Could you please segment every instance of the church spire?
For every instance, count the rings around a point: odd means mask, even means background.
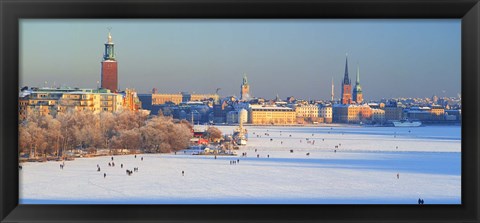
[[[343,83],[349,85],[350,83],[350,81],[348,73],[348,53],[346,53],[346,57],[345,70],[344,78]]]
[[[359,85],[360,83],[360,73],[358,64],[357,63],[357,68],[356,81],[356,85]]]
[[[246,73],[244,73],[243,81],[243,85],[247,85],[248,83]]]

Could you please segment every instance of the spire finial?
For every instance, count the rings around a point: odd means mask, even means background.
[[[108,31],[108,43],[111,43],[112,41],[111,30],[112,28],[111,27],[107,27]]]

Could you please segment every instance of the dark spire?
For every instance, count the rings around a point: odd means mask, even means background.
[[[345,72],[344,77],[343,84],[349,85],[350,83],[350,81],[348,73],[348,54],[346,54]]]

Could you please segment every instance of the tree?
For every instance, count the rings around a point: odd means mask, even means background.
[[[222,132],[217,128],[212,126],[208,128],[206,132],[207,139],[212,142],[216,141],[217,143],[222,137]]]

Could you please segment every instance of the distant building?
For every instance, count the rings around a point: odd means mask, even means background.
[[[142,105],[137,95],[137,92],[133,89],[126,88],[125,92],[121,92],[124,94],[123,101],[123,105],[124,109],[125,109],[133,111],[137,111],[141,109],[142,109]]]
[[[396,105],[396,104],[392,105],[387,105],[384,107],[385,115],[385,119],[386,121],[399,120],[403,119],[403,112],[404,108]]]
[[[379,109],[373,108],[375,109],[371,109],[372,117],[372,122],[379,124],[383,124],[385,121],[385,111],[381,109]]]
[[[238,123],[239,119],[238,115],[238,111],[234,111],[236,110],[232,111],[229,111],[226,116],[226,123],[229,124],[234,124]]]
[[[112,92],[117,92],[118,90],[118,69],[117,62],[115,58],[114,43],[112,42],[112,38],[110,32],[108,34],[108,40],[105,44],[105,50],[103,58],[103,60],[101,63],[101,88],[108,89]]]
[[[333,106],[333,121],[337,123],[358,123],[367,121],[371,120],[372,116],[372,109],[367,105],[345,105],[337,104]]]
[[[40,112],[41,115],[50,115],[55,116],[60,112],[64,112],[71,110],[83,111],[87,110],[95,112],[107,111],[112,112],[118,111],[124,109],[124,98],[122,94],[112,93],[107,89],[100,89],[96,90],[90,89],[68,88],[33,88],[22,91],[19,96],[19,119],[24,120],[30,112]]]
[[[325,123],[332,123],[333,119],[332,105],[320,105],[318,110],[319,112],[319,117],[323,118]]]
[[[291,108],[284,107],[268,106],[251,106],[248,117],[249,119],[249,123],[254,124],[270,125],[281,124],[295,124],[296,118],[296,111]]]
[[[318,116],[318,106],[314,105],[301,105],[295,107],[296,117],[309,118],[317,118]]]
[[[95,112],[105,111],[108,112],[114,112],[119,111],[123,109],[123,97],[121,94],[111,93],[108,91],[104,92],[100,92],[90,91],[86,90],[86,91],[71,92],[63,94],[61,99],[59,101],[58,108],[58,112],[65,112],[71,109],[79,111],[85,111],[89,110]]]
[[[249,85],[247,80],[246,73],[243,78],[243,82],[241,86],[240,99],[242,101],[246,101],[250,100],[250,98]]]
[[[216,94],[191,94],[187,92],[180,92],[182,93],[170,94],[163,94],[159,93],[155,94],[151,94],[152,101],[152,105],[159,105],[169,103],[169,102],[177,105],[183,102],[194,101],[199,101],[212,99],[213,100],[218,100],[219,96]]]

